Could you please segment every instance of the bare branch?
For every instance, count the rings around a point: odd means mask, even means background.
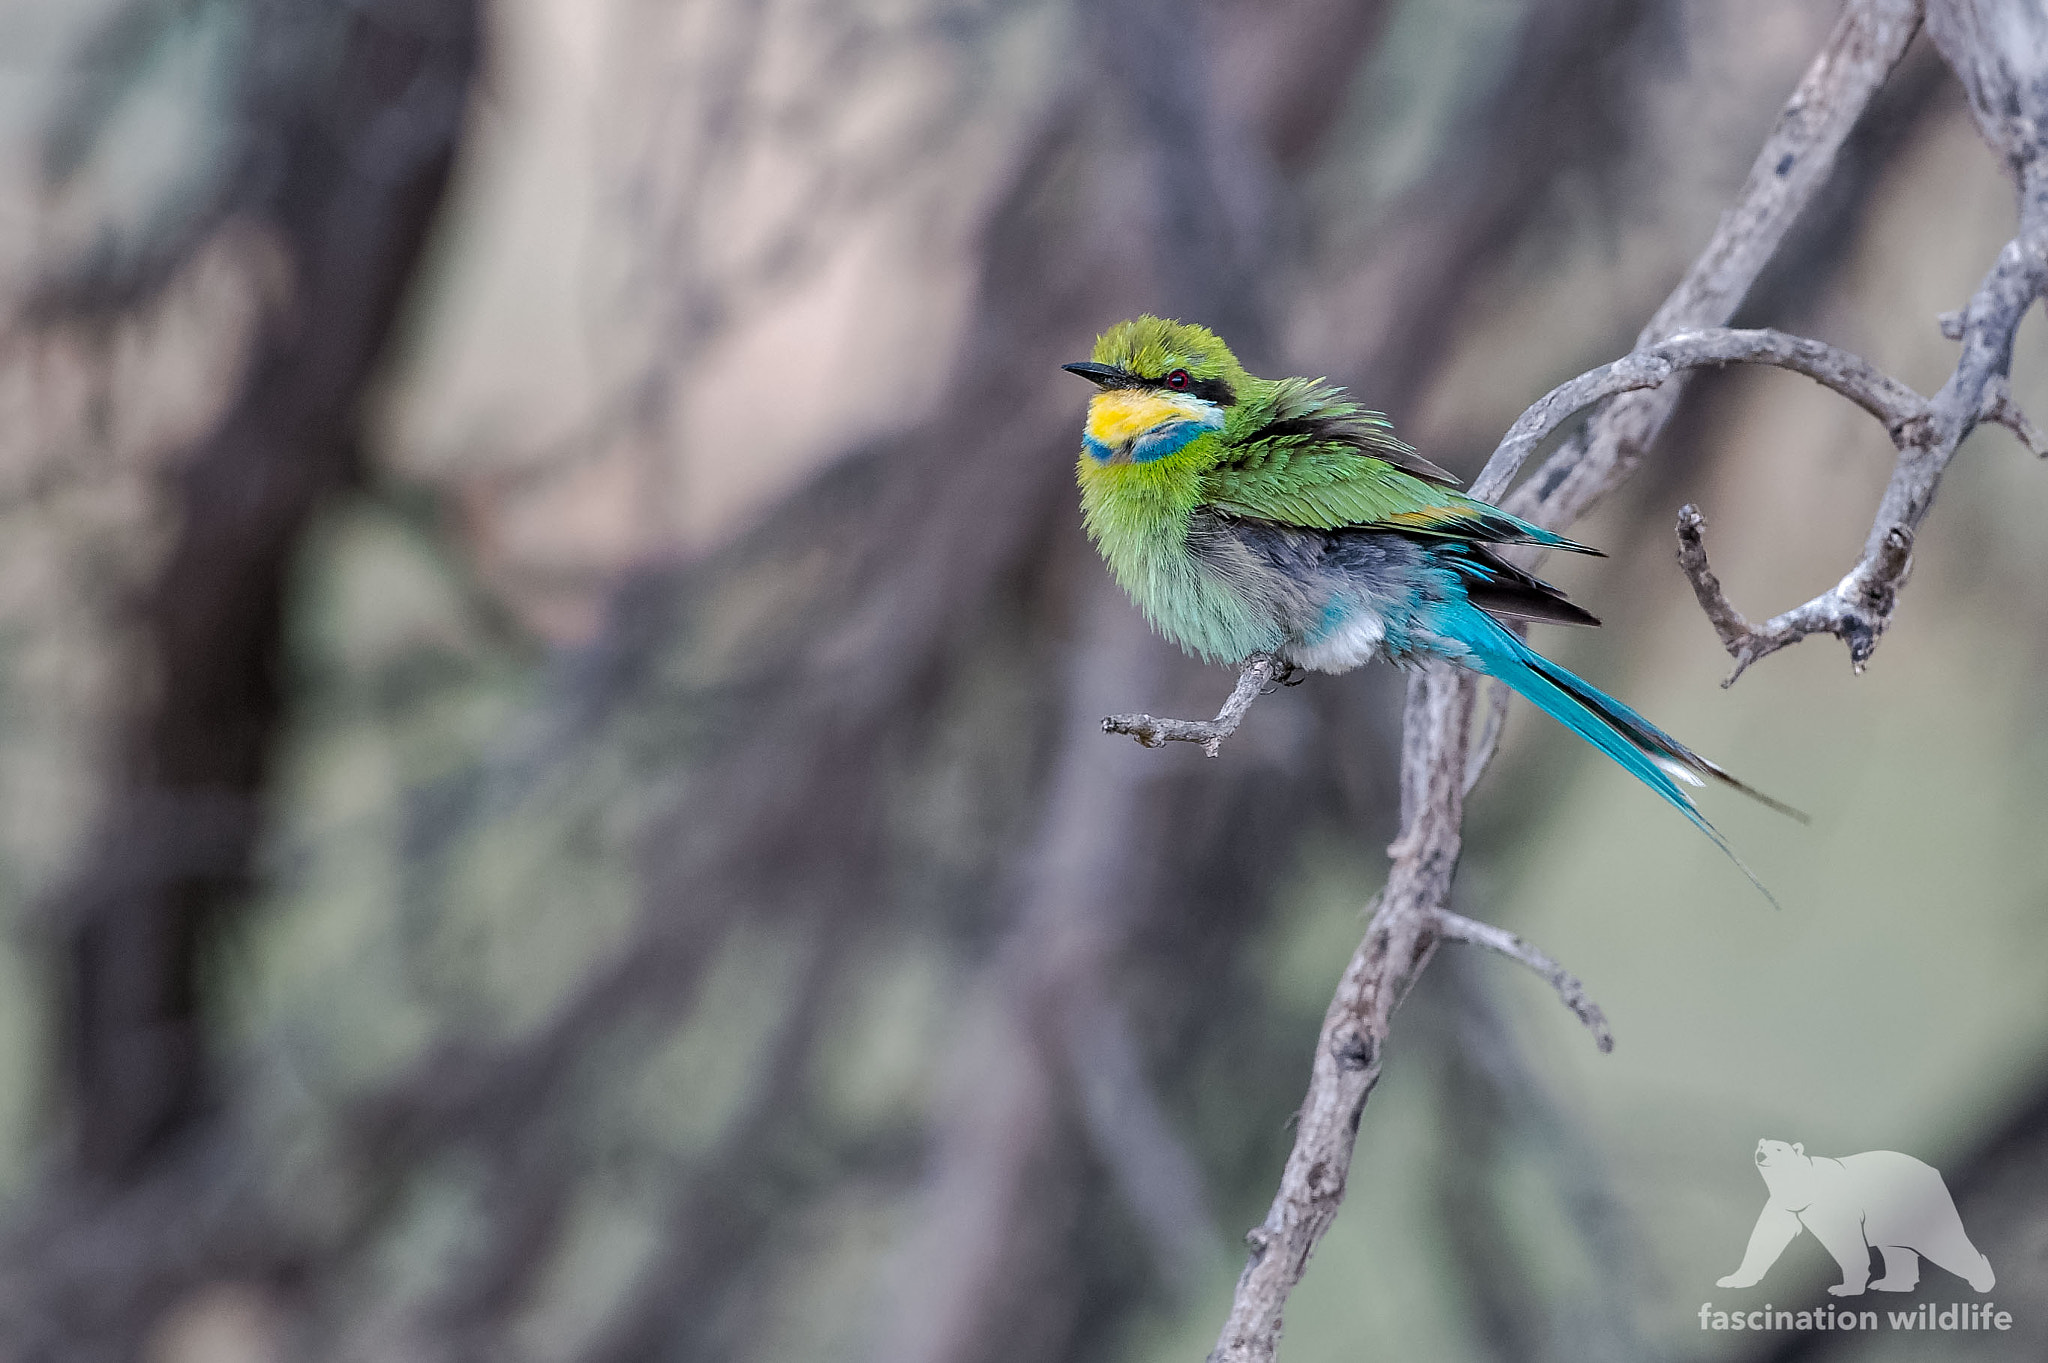
[[[1404,725],[1402,834],[1393,847],[1387,887],[1326,1015],[1292,1150],[1267,1219],[1247,1237],[1252,1251],[1210,1363],[1267,1363],[1276,1355],[1283,1305],[1341,1202],[1363,1106],[1376,1082],[1391,1011],[1433,953],[1461,843],[1463,795],[1469,776],[1467,740],[1477,681],[1449,671],[1424,671],[1411,680]],[[1686,332],[1723,326],[1824,179],[1842,142],[1917,30],[1921,12],[1915,0],[1852,0],[1796,90],[1756,160],[1737,203],[1724,214],[1705,251],[1645,329],[1638,349],[1652,349]],[[1638,380],[1618,387],[1662,388],[1611,401],[1508,507],[1546,525],[1567,524],[1627,476],[1674,409],[1678,396],[1673,353],[1639,361]],[[1498,498],[1540,439],[1577,409],[1560,396],[1549,408],[1519,420],[1475,483],[1474,496]],[[1809,364],[1806,350],[1759,343],[1754,357],[1825,372],[1881,404],[1898,396],[1865,366]],[[1707,345],[1696,344],[1675,354],[1706,353]]]
[[[2048,289],[2048,195],[2023,200],[2022,231],[2003,251],[1963,313],[1959,331],[1964,348],[1956,369],[1937,395],[1908,417],[1884,416],[1900,453],[1860,559],[1833,588],[1754,627],[1729,603],[1709,567],[1701,534],[1704,523],[1692,506],[1681,509],[1678,522],[1679,560],[1701,605],[1736,664],[1723,686],[1732,684],[1751,663],[1814,634],[1833,634],[1847,643],[1853,668],[1860,675],[1891,621],[1899,593],[1909,574],[1914,531],[1932,504],[1940,479],[1962,439],[1982,420],[2006,425],[2035,455],[2048,455],[2048,441],[2010,398],[2008,374],[2014,336],[2029,306]],[[2048,177],[2037,161],[2022,179]]]
[[[1681,562],[1737,666],[1730,682],[1751,662],[1818,632],[1843,637],[1859,674],[1887,626],[1909,569],[1913,534],[1931,506],[1943,473],[1963,439],[1983,420],[2005,425],[2036,455],[2048,454],[2048,441],[2010,399],[2009,372],[2016,329],[2034,302],[2048,292],[2048,63],[2039,40],[2042,21],[2006,7],[1992,14],[1977,0],[1936,0],[1929,10],[1929,32],[1969,93],[1982,136],[2009,163],[2019,188],[2019,231],[2002,251],[1965,308],[1939,318],[1943,334],[1962,343],[1955,370],[1916,420],[1887,424],[1900,453],[1858,562],[1832,589],[1754,628],[1728,629],[1739,620],[1708,573],[1695,524],[1690,547],[1681,513]]]
[[[1724,325],[1827,177],[1842,144],[1916,32],[1922,12],[1918,0],[1859,0],[1849,5],[1789,99],[1754,161],[1736,202],[1724,212],[1706,248],[1638,336],[1639,350],[1688,330]],[[1570,524],[1630,473],[1678,406],[1682,386],[1668,383],[1655,392],[1629,395],[1610,403],[1585,433],[1554,452],[1534,479],[1503,505],[1511,512],[1549,524]],[[1503,467],[1498,449],[1472,491],[1488,501],[1504,492],[1521,460]]]
[[[1313,1063],[1311,1084],[1297,1119],[1295,1142],[1265,1221],[1246,1236],[1252,1253],[1238,1283],[1230,1314],[1209,1363],[1273,1359],[1277,1348],[1283,1305],[1341,1204],[1364,1104],[1377,1083],[1393,1010],[1435,950],[1437,935],[1433,915],[1447,895],[1460,847],[1466,738],[1476,686],[1472,676],[1447,668],[1430,668],[1411,675],[1404,732],[1404,777],[1414,773],[1420,782],[1404,793],[1403,831],[1396,843],[1387,885],[1326,1013]]]
[[[1254,700],[1276,681],[1284,681],[1288,669],[1272,654],[1258,653],[1245,660],[1233,691],[1214,720],[1202,721],[1155,717],[1147,714],[1113,715],[1102,720],[1103,733],[1132,735],[1143,747],[1158,748],[1171,741],[1202,743],[1207,757],[1218,757],[1222,741],[1235,732]]]
[[[1723,683],[1724,687],[1732,684],[1751,659],[1748,650],[1753,633],[1752,625],[1728,599],[1708,560],[1703,541],[1705,519],[1694,505],[1688,503],[1679,510],[1676,531],[1679,543],[1678,561],[1693,589],[1697,600],[1727,650],[1738,659],[1736,669]]]
[[[2030,163],[2040,162],[2048,127],[2042,120],[2043,104],[2048,101],[2048,14],[2038,5],[2012,4],[2007,0],[1929,0],[1927,19],[1928,34],[1966,91],[1982,137],[2018,175]]]
[[[1912,532],[1903,526],[1890,527],[1877,554],[1862,561],[1832,590],[1759,626],[1751,625],[1727,598],[1708,561],[1703,541],[1704,519],[1690,503],[1680,509],[1677,522],[1678,560],[1701,606],[1736,665],[1721,685],[1730,687],[1754,661],[1814,633],[1831,633],[1847,642],[1855,670],[1860,674],[1888,622],[1899,591],[1910,571]]]
[[[1480,488],[1507,481],[1539,443],[1579,409],[1623,392],[1658,387],[1683,370],[1734,363],[1767,364],[1802,373],[1854,402],[1882,421],[1901,454],[1862,558],[1833,589],[1758,626],[1751,625],[1727,598],[1707,561],[1698,509],[1687,505],[1678,515],[1679,561],[1703,609],[1736,664],[1726,686],[1758,659],[1818,632],[1833,634],[1847,642],[1855,670],[1861,672],[1886,628],[1909,570],[1913,530],[1928,507],[1955,445],[1979,421],[2004,424],[2035,454],[2048,458],[2048,441],[2011,399],[2007,375],[2013,332],[2048,278],[2042,245],[2048,234],[2031,227],[2009,245],[1966,311],[1944,315],[1944,326],[1966,341],[1964,361],[1936,399],[1926,399],[1852,353],[1809,339],[1768,330],[1703,329],[1677,335],[1559,385],[1530,407],[1505,436]]]
[[[2036,457],[2048,459],[2048,437],[2030,419],[2011,396],[2009,380],[2005,375],[1996,375],[1986,386],[1978,420],[2003,425]]]
[[[1513,932],[1439,908],[1434,917],[1438,936],[1488,948],[1523,964],[1547,981],[1562,1001],[1592,1033],[1599,1050],[1604,1054],[1613,1051],[1613,1038],[1601,1008],[1587,994],[1581,982],[1547,954]]]
[[[1507,431],[1472,494],[1489,501],[1510,482],[1539,444],[1578,411],[1625,392],[1658,388],[1684,371],[1738,364],[1770,365],[1805,375],[1859,405],[1893,430],[1927,414],[1927,400],[1854,354],[1815,340],[1768,329],[1742,330],[1713,327],[1679,332],[1555,387],[1527,409]]]

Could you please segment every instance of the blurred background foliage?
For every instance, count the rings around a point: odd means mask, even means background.
[[[1316,679],[1263,701],[1219,761],[1101,738],[1110,709],[1206,714],[1228,681],[1153,641],[1081,539],[1069,480],[1084,390],[1055,369],[1139,309],[1211,321],[1258,367],[1349,382],[1434,460],[1469,476],[1516,413],[1554,382],[1620,354],[1705,237],[1838,8],[1821,0],[1214,0],[602,0],[12,0],[0,27],[0,910],[0,1178],[15,1226],[0,1265],[0,1354],[17,1359],[1162,1360],[1205,1353],[1282,1161],[1316,1030],[1392,836],[1398,689],[1388,674]],[[1619,1034],[1603,1057],[1537,983],[1498,961],[1446,956],[1404,1009],[1343,1212],[1287,1313],[1287,1359],[1734,1359],[1747,1341],[1696,1328],[1762,1204],[1754,1141],[1913,1152],[1946,1171],[2019,1328],[1937,1356],[2036,1359],[2048,1338],[2048,917],[2044,473],[1998,429],[1971,438],[1926,529],[1898,626],[1860,680],[1826,642],[1773,658],[1724,693],[1725,660],[1670,558],[1675,507],[1701,504],[1732,599],[1758,615],[1810,596],[1852,561],[1891,461],[1882,431],[1803,379],[1739,371],[1702,380],[1639,478],[1576,533],[1614,556],[1549,566],[1608,626],[1543,645],[1759,786],[1814,812],[1809,830],[1739,807],[1712,811],[1786,907],[1774,913],[1704,841],[1555,728],[1514,713],[1505,761],[1477,794],[1459,908],[1533,937],[1582,976]],[[1923,39],[1741,317],[1842,343],[1928,392],[1953,363],[1933,316],[1961,303],[2014,224],[2012,190]],[[256,697],[228,765],[179,678],[239,669]],[[2035,315],[2012,368],[2021,405],[2048,412],[2048,345]],[[1802,1239],[1769,1281],[1779,1303],[1816,1294],[1830,1265]],[[1886,1337],[1834,1355],[1937,1357],[1921,1340]]]

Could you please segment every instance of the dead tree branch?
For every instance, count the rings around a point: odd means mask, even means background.
[[[1687,331],[1724,325],[1821,187],[1845,139],[1904,51],[1922,18],[1918,0],[1863,0],[1848,7],[1794,91],[1756,158],[1734,205],[1725,210],[1707,247],[1638,335],[1637,351]],[[1545,523],[1567,524],[1579,517],[1631,472],[1679,403],[1683,385],[1667,384],[1612,401],[1584,431],[1552,454],[1535,477],[1502,505],[1519,515],[1556,518]],[[1471,490],[1479,498],[1493,501],[1505,492],[1520,464],[1490,462]]]
[[[1439,936],[1435,915],[1447,896],[1461,846],[1463,795],[1462,773],[1475,688],[1467,676],[1435,667],[1410,678],[1403,755],[1404,794],[1402,834],[1365,938],[1349,963],[1325,1017],[1313,1059],[1310,1088],[1298,1115],[1296,1138],[1267,1220],[1246,1235],[1251,1257],[1238,1283],[1233,1308],[1210,1361],[1274,1358],[1283,1305],[1342,1203],[1362,1108],[1380,1076],[1392,1013],[1434,951]]]
[[[1391,1012],[1434,950],[1459,850],[1475,680],[1462,674],[1430,670],[1412,680],[1404,727],[1402,831],[1377,908],[1326,1014],[1292,1150],[1268,1216],[1248,1237],[1252,1251],[1210,1363],[1266,1363],[1276,1356],[1285,1302],[1341,1202],[1363,1108],[1379,1075]],[[1639,350],[1689,331],[1723,326],[1823,181],[1839,147],[1920,26],[1920,6],[1912,0],[1860,0],[1850,5],[1800,83],[1756,160],[1736,204],[1725,213],[1706,249],[1643,332]],[[1675,408],[1681,384],[1663,380],[1613,400],[1508,504],[1513,511],[1549,525],[1567,525],[1629,474]],[[1499,498],[1536,441],[1519,450],[1504,440],[1473,487],[1475,496]]]
[[[1485,947],[1524,964],[1551,985],[1561,1000],[1591,1032],[1602,1054],[1613,1050],[1613,1038],[1602,1009],[1586,992],[1582,983],[1552,958],[1524,938],[1502,928],[1440,909],[1434,918],[1438,935],[1446,939]]]
[[[1927,400],[1856,355],[1815,340],[1768,329],[1740,330],[1710,327],[1681,332],[1640,348],[1615,361],[1560,384],[1528,408],[1509,429],[1480,483],[1508,483],[1538,446],[1579,410],[1623,393],[1656,389],[1688,370],[1740,364],[1768,365],[1803,374],[1865,409],[1893,429],[1925,416]]]
[[[1504,730],[1512,693],[1505,683],[1494,680],[1486,687],[1487,707],[1480,734],[1468,754],[1463,787],[1468,796],[1483,776],[1496,751]]]
[[[1754,662],[1814,634],[1830,633],[1846,642],[1855,671],[1861,673],[1890,622],[1910,570],[1914,533],[1932,505],[1941,477],[1962,440],[1982,420],[2006,425],[2037,456],[2048,450],[2040,432],[2011,399],[2008,380],[2014,336],[2029,307],[2048,289],[2048,194],[2023,190],[2021,232],[2005,247],[1961,316],[1962,355],[1953,373],[1933,399],[1917,399],[1896,414],[1863,404],[1885,421],[1899,454],[1860,559],[1833,588],[1758,625],[1750,625],[1726,598],[1708,564],[1702,537],[1703,517],[1690,505],[1678,517],[1679,559],[1699,601],[1736,665],[1723,685],[1730,685]],[[2022,166],[2022,185],[2048,179],[2048,163],[2038,158]]]
[[[1985,386],[1984,403],[1979,415],[1979,420],[2005,426],[2034,456],[2048,459],[2048,437],[2028,417],[2012,398],[2007,376],[1997,375]]]
[[[1246,659],[1231,695],[1213,720],[1203,721],[1155,717],[1147,714],[1111,715],[1102,721],[1103,733],[1132,735],[1143,747],[1158,748],[1171,741],[1202,743],[1207,757],[1218,757],[1222,741],[1235,732],[1253,702],[1284,674],[1285,668],[1274,655],[1261,653]]]
[[[1897,593],[1910,571],[1913,534],[1903,526],[1892,526],[1874,556],[1862,560],[1832,590],[1759,626],[1751,624],[1727,598],[1709,564],[1703,541],[1704,517],[1690,504],[1682,507],[1678,517],[1679,561],[1701,606],[1736,665],[1721,685],[1730,687],[1753,661],[1813,633],[1834,633],[1848,644],[1854,669],[1860,675],[1896,603]]]
[[[1940,390],[1903,420],[1882,414],[1899,454],[1859,560],[1834,588],[1752,627],[1727,600],[1707,563],[1698,511],[1688,506],[1679,516],[1679,559],[1722,643],[1736,662],[1729,685],[1753,662],[1816,633],[1842,637],[1859,674],[1888,626],[1911,565],[1913,538],[1961,441],[1982,421],[2005,425],[2036,456],[2048,454],[2048,441],[2011,399],[2009,373],[2015,334],[2028,309],[2048,290],[2048,13],[2035,6],[1990,6],[1983,0],[1937,0],[1928,8],[1929,33],[1966,89],[1980,133],[2009,166],[2019,191],[2019,226],[1964,309],[1939,318],[1944,334],[1962,344],[1956,367]]]

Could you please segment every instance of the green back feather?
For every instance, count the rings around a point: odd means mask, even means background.
[[[1595,552],[1459,493],[1453,479],[1395,436],[1386,418],[1351,401],[1342,390],[1320,379],[1263,380],[1247,373],[1219,337],[1201,327],[1146,315],[1111,328],[1095,344],[1092,362],[1117,368],[1139,383],[1158,383],[1178,368],[1188,371],[1191,396],[1217,392],[1226,424],[1164,457],[1142,462],[1099,462],[1084,452],[1078,465],[1087,528],[1122,584],[1161,631],[1204,656],[1232,660],[1279,645],[1277,622],[1254,612],[1225,583],[1199,569],[1186,545],[1191,519],[1198,508],[1295,527],[1331,530],[1353,527],[1485,542],[1522,542]]]

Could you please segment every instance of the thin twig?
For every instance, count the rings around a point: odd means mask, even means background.
[[[1748,646],[1754,627],[1730,601],[1709,562],[1703,542],[1705,518],[1692,503],[1681,507],[1677,517],[1678,561],[1694,592],[1701,609],[1715,629],[1727,651],[1737,659],[1736,668],[1724,682],[1724,687],[1731,685],[1751,661]]]
[[[1996,375],[1986,386],[1979,420],[2005,426],[2031,453],[2040,458],[2048,458],[2048,436],[2035,425],[2012,397],[2008,376]]]
[[[1520,936],[1505,929],[1451,912],[1447,909],[1438,909],[1434,917],[1437,934],[1443,938],[1483,946],[1522,963],[1547,981],[1565,1004],[1592,1033],[1599,1051],[1607,1054],[1613,1050],[1613,1038],[1601,1007],[1588,996],[1581,982],[1552,958]]]
[[[1275,681],[1283,679],[1286,669],[1273,654],[1257,653],[1246,659],[1231,695],[1213,720],[1205,721],[1155,717],[1147,714],[1111,715],[1102,721],[1103,733],[1132,735],[1143,747],[1158,748],[1172,741],[1202,743],[1207,757],[1218,757],[1222,741],[1236,730],[1253,702]]]

